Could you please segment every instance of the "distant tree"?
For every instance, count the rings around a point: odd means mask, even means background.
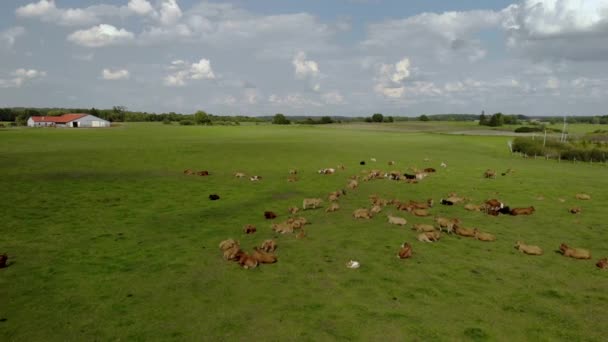
[[[171,125],[172,123],[172,122],[169,118],[165,117],[162,121],[163,124],[167,125]]]
[[[334,122],[331,117],[327,116],[323,116],[322,118],[321,116],[320,123],[323,124],[330,124]]]
[[[112,110],[111,121],[117,121],[124,122],[125,120],[125,113],[127,109],[125,106],[113,106]]]
[[[482,113],[479,118],[479,125],[488,125],[489,123],[484,111],[482,111]]]
[[[389,122],[390,123],[394,122],[394,118],[391,116],[389,116],[385,118],[385,122]]]
[[[27,110],[17,115],[15,121],[18,126],[25,126],[27,125],[27,121],[30,116],[34,116],[32,115],[28,115],[27,112],[28,112]]]
[[[373,122],[372,118],[370,117],[366,117],[364,120],[364,122],[370,123]]]
[[[494,127],[502,126],[504,123],[504,117],[502,113],[497,113],[493,115],[492,116],[489,121],[489,126]]]
[[[383,122],[384,116],[380,113],[374,113],[371,118],[373,122]]]
[[[203,125],[212,125],[212,122],[210,117],[206,112],[198,110],[194,115],[194,121],[196,124]]]
[[[427,115],[424,114],[420,116],[419,119],[421,121],[430,121],[430,120]]]
[[[283,114],[279,113],[278,113],[273,117],[272,124],[287,125],[291,124],[290,123],[290,122]]]
[[[188,119],[179,121],[179,124],[182,125],[194,125],[194,122],[190,120],[186,120]]]

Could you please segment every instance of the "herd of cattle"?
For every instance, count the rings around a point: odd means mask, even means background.
[[[497,240],[494,235],[475,228],[466,228],[459,218],[435,217],[432,224],[417,223],[412,225],[412,229],[418,233],[417,238],[418,242],[431,243],[439,241],[444,234],[468,237],[481,241],[489,242]],[[274,263],[278,260],[275,254],[277,243],[273,240],[266,240],[250,254],[242,250],[238,241],[230,238],[221,242],[219,246],[225,260],[235,261],[245,269],[254,268],[263,263]],[[399,211],[403,211],[418,217],[430,216],[429,210],[434,206],[433,198],[420,202],[410,200],[405,202],[395,199],[384,199],[377,195],[369,195],[370,207],[355,209],[352,214],[353,219],[369,220],[390,206]],[[438,202],[442,205],[450,206],[464,204],[464,209],[471,211],[479,211],[494,216],[502,214],[515,216],[535,214],[534,206],[511,208],[497,199],[489,199],[480,204],[466,203],[468,199],[451,193]],[[316,209],[324,206],[324,198],[304,198],[301,208],[290,206],[287,210],[290,216],[286,221],[271,224],[272,230],[279,234],[289,234],[296,233],[296,238],[306,237],[304,226],[309,223],[305,217],[295,215],[300,211]],[[415,169],[410,173],[403,173],[396,171],[385,172],[381,170],[363,171],[364,176],[350,176],[345,187],[351,191],[357,189],[360,181],[366,182],[377,179],[387,179],[412,183],[417,183],[436,171],[433,167],[420,170]],[[572,248],[562,242],[557,251],[565,256],[580,259],[591,259],[591,254],[588,250],[580,248]],[[327,199],[329,204],[324,211],[330,213],[340,209],[339,201],[347,194],[345,189],[329,192]],[[544,250],[540,247],[517,241],[514,247],[523,253],[529,255],[542,255]],[[406,259],[413,257],[413,245],[405,241],[397,252],[397,258]],[[387,213],[388,224],[406,226],[408,222],[406,218]],[[326,168],[318,170],[318,174],[329,175],[333,174],[338,170],[346,170],[342,164],[335,168]],[[601,269],[608,269],[608,258],[602,258],[595,265]],[[244,234],[253,234],[258,230],[252,225],[248,224],[243,227]],[[290,169],[288,181],[297,181],[298,170]],[[491,179],[496,178],[496,171],[487,169],[482,176]],[[263,216],[270,221],[278,216],[275,212],[266,211]],[[578,200],[591,200],[590,196],[586,194],[575,194]],[[573,215],[582,212],[578,206],[568,209]],[[246,177],[244,173],[238,172],[233,175],[238,178]],[[510,169],[500,174],[504,175],[514,172]],[[448,167],[442,161],[441,167]],[[392,160],[387,165],[395,165]],[[363,160],[359,165],[366,165]],[[262,179],[258,175],[255,180]]]

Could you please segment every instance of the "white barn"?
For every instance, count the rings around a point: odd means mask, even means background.
[[[61,127],[80,128],[82,127],[87,128],[110,127],[110,122],[92,115],[83,113],[71,113],[58,116],[33,116],[28,119],[27,124],[30,127]]]

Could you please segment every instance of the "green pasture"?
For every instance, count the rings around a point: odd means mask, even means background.
[[[343,340],[380,341],[605,341],[608,334],[608,271],[596,270],[595,261],[608,255],[606,215],[608,167],[602,164],[577,164],[511,156],[507,146],[508,137],[452,135],[422,132],[433,128],[385,131],[358,125],[300,126],[243,125],[229,128],[154,124],[129,124],[109,129],[0,129],[0,252],[9,254],[9,267],[0,270],[0,341],[252,341],[320,341]],[[496,197],[512,207],[536,207],[533,216],[492,216],[463,210],[462,206],[434,206],[431,215],[461,218],[465,227],[475,227],[498,236],[490,243],[446,235],[436,244],[420,244],[410,226],[414,223],[431,223],[433,217],[419,218],[389,207],[369,221],[355,221],[350,215],[356,208],[369,207],[368,195],[375,194],[388,199],[437,201],[452,191],[477,203]],[[274,234],[262,213],[268,209],[280,214],[276,221],[288,219],[287,207],[300,206],[304,197],[327,197],[328,192],[345,188],[348,177],[372,169],[407,171],[408,167],[434,167],[438,171],[416,185],[381,179],[363,183],[340,200],[340,211],[308,210],[301,214],[309,220],[306,239]],[[223,259],[217,244],[226,238],[235,238],[247,252],[267,238],[276,238],[278,263],[247,271]],[[593,260],[573,260],[554,253],[561,242],[592,251]],[[537,257],[523,255],[512,247],[517,240],[543,247],[545,254]],[[413,258],[400,261],[395,254],[405,240],[413,244]],[[406,228],[387,224],[387,212],[407,218]],[[510,168],[515,172],[489,180],[481,177],[488,167],[500,173]],[[333,175],[318,175],[317,169],[345,164],[346,169]],[[264,177],[257,183],[231,176],[235,171]],[[185,176],[182,170],[209,170],[210,177]],[[287,183],[289,168],[298,168],[299,182]],[[241,228],[247,223],[257,225],[258,233],[246,236]],[[362,267],[353,271],[344,266],[351,259],[358,260]],[[573,197],[580,192],[591,194],[592,201],[578,201]],[[580,216],[568,213],[571,206],[583,207]],[[212,192],[221,196],[217,202],[207,199]]]

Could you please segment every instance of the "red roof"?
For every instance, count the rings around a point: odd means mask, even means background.
[[[44,122],[61,123],[65,123],[82,118],[83,117],[88,115],[90,114],[83,114],[69,113],[71,114],[66,114],[59,116],[33,116],[31,117],[34,122]]]

